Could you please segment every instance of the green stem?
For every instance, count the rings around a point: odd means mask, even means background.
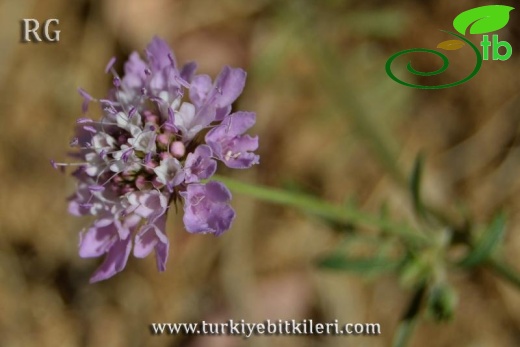
[[[228,186],[233,192],[244,194],[268,202],[297,208],[319,216],[325,218],[344,223],[351,223],[380,228],[390,233],[401,236],[409,241],[423,244],[431,242],[428,238],[405,225],[395,223],[384,218],[374,216],[360,211],[352,207],[346,206],[339,206],[305,194],[286,191],[279,189],[244,183],[232,179],[219,176],[214,176],[216,180],[220,181]]]
[[[412,336],[419,319],[420,312],[424,301],[424,297],[427,289],[425,284],[423,283],[416,291],[411,299],[407,309],[398,327],[393,339],[392,343],[392,347],[403,347],[407,346]]]
[[[512,267],[505,263],[495,258],[492,258],[487,261],[487,265],[499,275],[510,282],[512,284],[520,288],[520,275]]]
[[[411,320],[405,320],[400,323],[394,336],[394,339],[392,343],[392,347],[403,347],[407,346],[410,339],[414,331],[417,324],[416,318]]]

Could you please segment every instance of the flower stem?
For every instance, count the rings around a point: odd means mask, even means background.
[[[394,223],[383,217],[376,216],[362,212],[351,206],[339,206],[312,196],[305,194],[287,191],[279,189],[244,183],[232,179],[219,176],[214,176],[216,180],[220,181],[225,184],[233,191],[240,194],[244,194],[264,201],[300,209],[312,214],[339,222],[356,224],[375,227],[382,229],[388,232],[402,237],[409,241],[422,244],[429,243],[429,239],[422,234],[417,232],[406,225]]]
[[[392,347],[403,347],[407,346],[411,338],[418,323],[420,314],[427,288],[424,282],[415,292],[401,321],[394,336]]]
[[[394,339],[392,343],[392,347],[406,347],[414,331],[417,324],[416,318],[411,320],[402,321],[399,325],[395,334]]]

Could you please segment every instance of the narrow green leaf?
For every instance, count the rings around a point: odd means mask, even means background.
[[[350,258],[337,254],[333,254],[322,259],[318,262],[318,266],[324,268],[338,270],[350,271],[359,273],[393,271],[402,263],[398,261],[380,258]]]
[[[467,28],[470,27],[470,34],[483,34],[492,32],[502,28],[509,22],[509,12],[515,8],[503,5],[488,5],[486,6],[477,7],[463,12],[456,17],[453,22],[453,25],[456,30],[463,35],[465,35]]]
[[[407,225],[380,218],[379,216],[371,215],[354,208],[346,206],[338,206],[331,203],[309,195],[295,193],[260,185],[255,185],[242,182],[226,177],[215,175],[212,178],[225,184],[231,191],[249,196],[264,201],[300,209],[320,217],[333,219],[342,222],[351,223],[358,225],[370,226],[383,229],[389,234],[396,235],[409,242],[416,245],[424,245],[432,242],[429,238]]]
[[[422,202],[420,191],[424,161],[424,157],[422,153],[419,153],[415,160],[414,165],[411,176],[410,175],[409,185],[412,197],[413,205],[415,210],[420,216],[424,216],[425,214],[424,204]]]
[[[471,251],[459,264],[460,266],[467,267],[475,266],[488,259],[491,255],[493,251],[500,242],[505,231],[506,217],[502,213],[494,218],[490,225],[485,231]]]
[[[494,257],[487,260],[486,262],[489,267],[494,270],[497,274],[501,276],[519,289],[520,289],[520,273],[514,268],[505,262],[497,258],[498,257]]]

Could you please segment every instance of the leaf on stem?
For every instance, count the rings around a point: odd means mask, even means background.
[[[439,322],[444,321],[448,321],[452,319],[458,302],[458,296],[454,289],[450,285],[446,283],[438,283],[431,286],[429,290],[427,302],[427,311],[430,316],[435,320]]]
[[[323,258],[318,262],[318,266],[324,268],[338,270],[348,271],[365,274],[368,272],[379,272],[392,271],[396,269],[401,265],[401,261],[396,261],[391,259],[381,258],[351,258],[338,254],[333,254]]]
[[[505,214],[501,213],[496,216],[469,253],[459,264],[461,267],[473,267],[488,259],[497,246],[500,242],[505,232],[506,219]]]
[[[420,152],[415,159],[414,165],[409,181],[409,186],[412,196],[413,206],[415,210],[420,216],[424,217],[426,213],[423,202],[422,201],[420,192],[422,177],[424,162],[424,155]]]

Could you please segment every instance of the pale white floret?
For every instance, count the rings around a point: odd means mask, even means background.
[[[188,102],[183,102],[178,110],[175,114],[175,126],[181,130],[183,134],[183,140],[186,141],[190,140],[204,127],[199,124],[194,124],[196,110],[194,105]]]
[[[99,132],[93,136],[91,141],[93,149],[95,150],[97,154],[99,154],[103,151],[107,152],[114,148],[116,144],[116,140],[111,136],[106,133],[102,132]]]
[[[174,181],[173,183],[176,184],[175,180],[181,177],[179,177],[182,173],[182,168],[180,162],[176,159],[172,157],[169,157],[161,160],[160,165],[155,168],[154,167],[154,171],[157,176],[157,181],[165,185]]]
[[[128,139],[128,143],[133,146],[135,150],[140,151],[147,153],[156,151],[156,142],[155,144],[156,136],[156,132],[151,130],[147,131],[143,131],[133,138]]]
[[[137,112],[131,117],[124,112],[119,112],[116,116],[116,120],[119,127],[126,130],[131,133],[134,137],[143,131],[142,127],[141,116]]]
[[[112,172],[135,171],[139,170],[141,166],[139,165],[140,160],[135,154],[135,152],[127,145],[122,145],[120,150],[112,153],[114,160],[110,162],[110,167],[109,167]],[[125,159],[122,157],[126,154],[127,158]]]
[[[168,198],[163,194],[157,191],[151,191],[143,192],[139,191],[126,194],[125,199],[127,203],[123,204],[128,206],[127,209],[136,214],[144,218],[149,218],[152,214],[157,213],[166,209],[168,205]]]
[[[92,177],[94,177],[100,174],[106,168],[106,164],[105,160],[103,160],[99,154],[95,152],[90,152],[86,154],[85,155],[85,159],[88,164],[85,169],[86,174]]]
[[[164,90],[162,91],[158,94],[158,97],[164,101],[164,102],[169,103],[170,101],[170,93],[167,93],[169,92]]]

